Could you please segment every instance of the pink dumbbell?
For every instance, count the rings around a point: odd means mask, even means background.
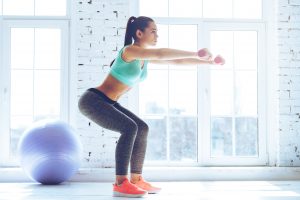
[[[201,58],[207,59],[208,58],[211,56],[210,51],[209,53],[208,49],[204,48],[202,50],[201,48],[198,52],[198,56]]]
[[[221,65],[225,64],[225,59],[219,55],[217,55],[214,59],[214,63],[216,64],[220,64]]]

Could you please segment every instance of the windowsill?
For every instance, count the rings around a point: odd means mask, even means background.
[[[239,181],[243,180],[252,181],[267,181],[290,180],[300,180],[300,167],[145,167],[143,173],[145,178],[150,181],[224,181]],[[110,182],[114,181],[114,176],[115,168],[80,168],[76,174],[69,180],[72,182]],[[32,180],[27,177],[23,170],[20,168],[0,168],[0,182],[29,182]]]

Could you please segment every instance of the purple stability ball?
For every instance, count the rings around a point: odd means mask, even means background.
[[[32,179],[43,184],[58,184],[67,180],[77,171],[80,165],[82,146],[78,136],[73,128],[66,123],[58,120],[42,120],[32,124],[27,130],[25,130],[20,139],[18,145],[18,153],[20,160],[20,164],[23,169],[30,177]]]

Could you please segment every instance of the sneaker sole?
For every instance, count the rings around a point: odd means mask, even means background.
[[[143,194],[128,194],[115,191],[113,191],[113,196],[116,197],[124,197],[137,198],[142,197],[146,195],[147,195],[147,193]]]
[[[158,190],[154,191],[148,191],[149,194],[157,194],[161,192],[161,190]]]

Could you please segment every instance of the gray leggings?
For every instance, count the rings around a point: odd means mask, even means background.
[[[90,88],[82,94],[79,100],[78,105],[80,112],[88,118],[100,126],[107,129],[118,132],[121,134],[117,143],[115,154],[116,168],[116,175],[127,175],[128,171],[129,161],[130,163],[130,169],[131,173],[141,174],[143,166],[146,151],[147,141],[147,137],[149,129],[147,124],[141,119],[133,113],[128,110],[120,105],[117,101],[114,101],[108,97],[103,93],[95,88]]]

